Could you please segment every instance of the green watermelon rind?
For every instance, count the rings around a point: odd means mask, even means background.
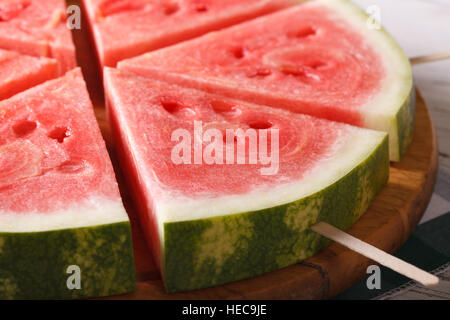
[[[414,134],[415,122],[416,96],[414,89],[411,92],[409,96],[405,102],[399,110],[396,115],[396,120],[398,136],[398,150],[399,158],[403,157],[403,156],[413,139]]]
[[[116,223],[86,227],[36,232],[0,232],[0,299],[64,299],[83,298],[107,296],[127,293],[135,290],[135,276],[130,223],[126,221]],[[81,273],[81,289],[68,289],[67,282],[72,273],[67,273],[68,269],[72,265],[79,266]]]
[[[329,240],[311,231],[309,227],[319,221],[325,221],[345,231],[356,222],[387,182],[389,174],[389,162],[388,139],[386,135],[376,149],[363,161],[357,165],[345,176],[318,192],[309,196],[287,204],[261,210],[217,217],[186,221],[164,223],[164,238],[163,277],[167,292],[171,293],[209,287],[252,277],[288,266],[310,257],[330,244]]]

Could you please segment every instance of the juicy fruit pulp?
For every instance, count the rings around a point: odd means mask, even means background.
[[[275,0],[271,1],[249,0],[229,0],[225,1],[207,0],[159,0],[155,1],[137,0],[84,0],[84,4],[87,11],[92,33],[95,41],[101,66],[115,66],[118,61],[199,36],[208,32],[238,23],[295,4],[297,0]]]
[[[411,139],[414,122],[414,106],[410,99],[412,92],[412,80],[409,62],[395,43],[383,30],[367,30],[365,16],[356,7],[344,0],[319,0],[309,2],[183,43],[120,62],[118,68],[138,74],[245,100],[331,120],[388,132],[390,136],[391,160],[398,160]]]
[[[66,9],[64,0],[2,0],[0,3],[0,48],[13,51],[32,56],[53,58],[59,61],[62,74],[76,66],[75,50],[70,31],[66,25]]]
[[[132,291],[135,285],[130,227],[126,213],[123,207],[112,167],[94,115],[93,110],[80,70],[74,69],[61,78],[49,81],[0,102],[0,204],[0,298],[67,298],[109,295]],[[65,270],[72,265],[78,266],[82,273],[82,290],[69,290],[66,284],[68,275]]]
[[[48,80],[55,78],[59,75],[59,68],[57,60],[45,58],[39,58],[22,55],[12,51],[2,50],[0,48],[0,100],[8,98],[17,93],[32,87]]]
[[[320,219],[346,229],[366,210],[370,202],[387,181],[389,161],[386,134],[262,106],[229,99],[144,78],[118,70],[105,68],[104,78],[109,117],[122,163],[127,172],[139,209],[141,224],[161,268],[166,287],[169,292],[206,287],[253,276],[292,264],[314,254],[328,242],[307,229]],[[219,133],[228,128],[255,129],[262,131],[279,130],[279,169],[276,175],[260,175],[261,162],[254,165],[224,164],[177,164],[173,162],[172,151],[175,144],[172,135],[177,130],[193,131],[193,122],[201,120],[205,128],[215,128]],[[198,139],[193,132],[192,140]]]

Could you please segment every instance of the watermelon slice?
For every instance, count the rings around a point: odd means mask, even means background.
[[[242,102],[137,76],[117,69],[105,68],[104,79],[108,115],[123,166],[126,170],[138,204],[141,224],[161,269],[167,291],[171,292],[207,287],[254,276],[293,264],[311,256],[330,242],[308,229],[318,221],[325,221],[343,229],[349,228],[367,208],[374,197],[387,182],[389,166],[388,138],[385,133],[355,127],[269,107]],[[268,155],[260,145],[255,153],[249,143],[240,143],[249,151],[239,158],[249,160],[240,164],[235,141],[240,139],[238,135],[228,136],[228,129],[256,129],[258,142],[263,141],[264,132],[270,141],[266,146],[272,156],[279,155],[271,164],[278,168],[270,174],[262,172],[270,167],[261,155]],[[202,131],[220,133],[212,139],[223,146],[213,152]],[[178,133],[189,134],[190,149],[178,149],[180,141]],[[236,160],[228,162],[228,155],[223,155],[230,145]],[[208,159],[214,152],[214,158],[221,153],[223,161]],[[272,148],[278,140],[279,152]],[[251,155],[256,156],[257,162],[250,162]],[[197,150],[204,150],[198,158]]]
[[[100,296],[129,292],[135,287],[130,225],[120,197],[114,174],[80,70],[74,69],[61,78],[49,81],[0,102],[0,299],[47,298],[74,298]],[[78,266],[81,288],[71,286],[77,283],[71,276]]]
[[[0,100],[8,98],[17,93],[25,90],[36,85],[59,76],[59,65],[56,59],[40,58],[23,55],[12,51],[2,50],[0,48]]]
[[[75,48],[73,44],[70,30],[66,26],[66,9],[64,0],[2,0],[0,3],[0,48],[9,50],[13,50],[27,55],[48,57],[57,59],[60,64],[61,72],[64,73],[76,66]]]
[[[269,1],[251,0],[228,0],[224,1],[212,0],[158,0],[154,1],[142,0],[83,0],[97,49],[99,59],[101,66],[115,66],[118,61],[160,48],[201,35],[211,30],[215,30],[284,8],[298,2],[298,0],[273,0]]]
[[[318,0],[309,2],[186,42],[121,62],[118,66],[122,69],[180,84],[245,100],[359,126],[388,132],[390,139],[390,159],[399,160],[412,139],[414,123],[414,95],[411,68],[408,60],[398,45],[384,30],[368,29],[367,16],[357,7],[347,0]]]

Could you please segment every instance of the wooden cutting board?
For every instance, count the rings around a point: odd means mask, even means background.
[[[292,266],[254,278],[236,282],[217,287],[184,293],[170,294],[165,293],[160,276],[146,244],[137,221],[136,213],[115,155],[115,151],[105,113],[102,83],[96,60],[95,51],[90,41],[89,32],[83,16],[81,30],[73,30],[74,41],[77,47],[77,59],[82,68],[95,109],[97,117],[115,168],[125,206],[132,222],[132,227],[137,279],[137,291],[126,295],[110,297],[112,299],[323,299],[335,296],[366,276],[366,268],[372,261],[340,245],[335,243],[308,260]],[[389,182],[362,217],[348,232],[352,235],[392,254],[404,243],[418,223],[430,199],[436,178],[438,158],[438,151],[434,128],[427,108],[419,92],[417,92],[416,126],[414,139],[401,162],[391,164]]]

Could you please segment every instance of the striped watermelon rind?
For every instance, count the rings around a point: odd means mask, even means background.
[[[128,221],[103,225],[38,232],[0,232],[0,299],[67,299],[106,296],[135,291],[134,264],[130,226]],[[69,289],[66,282],[72,273],[67,273],[67,268],[72,265],[77,265],[81,271],[81,289]]]
[[[310,230],[309,227],[319,221],[327,222],[341,229],[345,230],[352,226],[367,209],[373,199],[387,183],[389,167],[388,139],[385,135],[381,142],[366,159],[357,165],[343,177],[316,193],[293,202],[261,210],[230,215],[195,220],[164,223],[163,274],[166,289],[169,293],[213,286],[248,278],[291,265],[310,257],[330,244],[329,240]]]
[[[416,98],[415,91],[413,89],[405,102],[399,110],[396,115],[398,136],[398,148],[399,158],[401,158],[404,154],[412,141],[414,134],[415,120]]]

